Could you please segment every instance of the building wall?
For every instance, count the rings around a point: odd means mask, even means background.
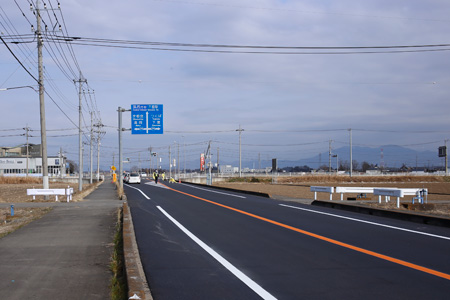
[[[0,175],[5,174],[26,174],[27,166],[27,157],[0,157]],[[62,172],[62,174],[65,174],[65,169],[66,159],[58,157],[48,157],[48,164],[49,174],[58,175]],[[29,157],[28,160],[28,167],[29,173],[42,173],[42,157]]]

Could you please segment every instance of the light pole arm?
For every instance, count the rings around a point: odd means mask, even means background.
[[[4,88],[0,89],[0,91],[4,91],[16,89],[26,88],[30,88],[34,90],[36,92],[38,92],[38,90],[37,90],[32,86],[18,86],[20,87],[16,87]]]

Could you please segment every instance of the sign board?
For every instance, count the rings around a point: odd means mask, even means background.
[[[131,107],[131,134],[163,134],[163,104],[133,104]]]
[[[447,147],[445,146],[440,146],[438,149],[438,156],[441,157],[446,157],[447,155]]]
[[[205,169],[205,157],[204,153],[201,153],[200,158],[200,171],[204,171]]]
[[[275,157],[273,160],[272,158],[272,172],[277,172],[278,169],[277,160]]]
[[[116,167],[115,166],[111,166],[111,170],[115,171],[116,169]]]

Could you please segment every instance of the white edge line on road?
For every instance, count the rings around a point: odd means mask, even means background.
[[[269,293],[260,286],[255,282],[230,263],[202,241],[171,216],[165,210],[159,206],[156,207],[171,221],[181,230],[187,235],[196,243],[226,268],[234,275],[261,297],[264,299],[277,299]]]
[[[182,185],[188,186],[192,188],[193,188],[206,191],[214,193],[222,194],[230,196],[232,196],[240,198],[246,198],[245,196],[237,195],[221,192],[211,190],[207,189],[205,189],[194,186],[186,184],[184,184]]]
[[[129,187],[137,190],[148,200],[150,200],[150,197],[149,197],[141,190],[137,188],[127,184],[124,184]]]
[[[439,238],[447,240],[450,240],[450,237],[447,237],[428,233],[412,230],[393,226],[377,223],[348,217],[317,211],[299,207],[288,205],[282,204],[278,204],[281,206],[311,212],[330,216],[354,221],[373,225],[378,226],[404,231],[412,233],[424,235],[432,237]]]

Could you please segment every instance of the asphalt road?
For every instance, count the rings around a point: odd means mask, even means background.
[[[442,228],[299,204],[288,203],[260,197],[195,187],[181,184],[166,184],[170,189],[144,181],[140,184],[125,187],[133,218],[138,246],[144,268],[154,299],[382,299],[448,299],[450,290],[450,229]]]

